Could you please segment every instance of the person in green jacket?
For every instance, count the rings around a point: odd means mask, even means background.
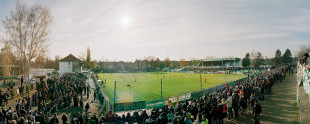
[[[96,122],[92,116],[89,122],[91,124],[96,124]]]
[[[203,114],[202,119],[202,123],[200,124],[208,124],[208,120],[207,118],[206,120],[207,116],[206,114]]]

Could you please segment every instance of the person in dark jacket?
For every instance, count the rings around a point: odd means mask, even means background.
[[[261,105],[257,103],[259,102],[257,101],[255,101],[254,112],[254,114],[255,124],[259,124],[259,115],[262,111]]]
[[[256,97],[252,92],[250,100],[250,107],[251,107],[253,111],[251,112],[253,112],[252,114],[254,117],[254,110],[255,112],[254,107],[255,103],[254,103],[256,100],[255,96]]]
[[[106,118],[103,116],[102,116],[99,124],[105,124],[106,122]]]
[[[56,114],[54,114],[54,117],[50,120],[50,124],[58,124],[59,122],[58,117],[57,119]]]
[[[219,101],[221,100],[218,101],[219,105],[218,103],[218,107],[217,110],[218,108],[219,120],[219,124],[223,124],[224,122],[223,123],[224,116],[223,107],[224,109],[224,104]]]
[[[302,59],[302,62],[300,63],[308,65],[306,64],[308,64],[307,59],[309,56],[309,54],[307,53],[305,53]]]
[[[90,108],[90,106],[88,102],[85,107],[86,111],[86,115],[88,115],[89,111],[88,111]]]
[[[80,123],[81,124],[83,124],[84,120],[82,114],[79,113],[78,115],[78,119]]]
[[[66,124],[67,122],[67,118],[66,114],[63,114],[62,118],[63,124]]]
[[[198,114],[198,109],[196,105],[194,107],[193,105],[192,111],[193,112],[191,112],[194,117],[195,121]]]
[[[232,102],[233,100],[232,104],[233,103],[232,105],[234,109],[235,114],[235,118],[238,118],[239,112],[238,114],[239,104],[239,97],[237,93],[234,93],[233,95],[233,99]]]
[[[98,124],[99,120],[96,116],[96,114],[95,112],[93,117],[94,119],[96,124]]]
[[[242,108],[242,112],[246,112],[245,111],[247,108],[247,101],[245,97],[243,96],[240,101],[240,105]]]
[[[264,100],[264,96],[265,88],[263,84],[260,89],[261,102],[265,101]]]
[[[219,122],[219,114],[216,104],[213,104],[212,107],[211,113],[212,119],[212,123],[214,123],[218,124]]]

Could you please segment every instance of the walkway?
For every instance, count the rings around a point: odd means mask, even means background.
[[[297,87],[296,78],[296,74],[292,75],[287,75],[285,80],[284,81],[275,83],[275,84],[272,89],[272,93],[270,96],[266,95],[265,96],[265,101],[260,103],[262,106],[263,110],[260,116],[260,123],[265,124],[291,124],[299,121],[298,112],[296,105],[296,85]],[[241,117],[237,119],[233,119],[227,123],[237,124],[238,123],[245,124],[249,124],[253,123],[254,124],[254,120],[251,115],[247,114],[243,115],[241,115]]]

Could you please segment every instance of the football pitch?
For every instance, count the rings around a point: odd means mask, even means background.
[[[114,99],[114,85],[116,80],[116,103],[128,102],[145,101],[150,101],[154,100],[161,99],[161,78],[162,80],[162,98],[167,98],[168,96],[190,92],[197,91],[201,89],[200,78],[200,73],[188,73],[166,72],[153,72],[149,73],[102,73],[98,74],[99,79],[107,83],[101,83],[103,90],[112,103]],[[203,89],[207,88],[211,88],[218,85],[225,83],[225,74],[201,74],[202,86]],[[237,80],[244,76],[237,74],[226,74],[226,82]]]

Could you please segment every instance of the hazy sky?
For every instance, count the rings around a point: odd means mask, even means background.
[[[162,59],[166,57],[177,60],[181,57],[188,59],[192,57],[199,59],[205,58],[206,56],[225,57],[229,56],[244,57],[246,53],[254,49],[262,52],[263,56],[273,57],[278,47],[283,53],[286,48],[291,49],[293,53],[299,49],[302,44],[308,45],[310,40],[310,0],[276,0],[272,1],[268,0],[225,0],[221,1],[215,0],[127,0],[120,1],[114,0],[22,0],[20,1],[30,6],[36,3],[46,6],[51,10],[54,21],[51,28],[49,56],[53,59],[56,54],[64,57],[70,53],[79,56],[82,52],[86,53],[87,45],[91,50],[92,58],[100,59],[133,61],[137,58],[143,58],[149,55]],[[9,15],[10,11],[14,10],[15,4],[15,0],[1,0],[0,5],[0,19],[4,20],[6,15]],[[1,22],[0,29],[0,35],[3,35],[4,30]]]

